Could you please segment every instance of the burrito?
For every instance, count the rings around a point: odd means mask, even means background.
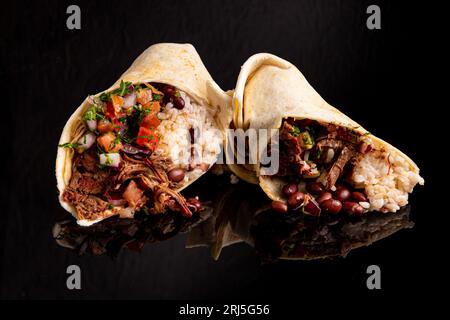
[[[152,46],[142,53],[114,85],[104,92],[87,97],[70,118],[64,128],[59,143],[56,162],[56,174],[61,206],[76,217],[78,224],[86,226],[116,215],[122,218],[130,218],[140,211],[150,214],[159,214],[169,211],[176,211],[188,218],[202,206],[197,198],[186,199],[179,193],[206,172],[215,162],[222,149],[224,124],[229,125],[231,118],[230,97],[221,90],[211,77],[192,45],[163,43]]]
[[[333,214],[344,212],[354,215],[361,215],[369,211],[395,212],[408,203],[408,193],[412,192],[416,184],[424,184],[424,180],[419,174],[419,168],[409,157],[393,146],[372,134],[357,123],[329,104],[315,91],[296,67],[290,63],[274,55],[262,53],[250,57],[241,68],[233,97],[233,121],[236,128],[257,130],[266,129],[266,143],[257,153],[257,158],[251,166],[247,165],[239,170],[231,169],[244,180],[257,182],[268,196],[273,200],[272,204],[275,210],[285,212],[290,209],[302,211],[307,214],[318,215],[323,211]],[[264,141],[263,136],[259,135],[259,142]],[[267,170],[269,166],[277,170]]]

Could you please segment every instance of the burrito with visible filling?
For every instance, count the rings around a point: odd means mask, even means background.
[[[274,200],[272,204],[275,210],[282,212],[292,209],[300,209],[306,214],[319,215],[324,211],[334,214],[344,211],[354,215],[361,215],[368,211],[395,212],[408,203],[408,195],[417,183],[423,184],[424,180],[419,174],[419,168],[411,159],[395,147],[371,134],[360,125],[323,100],[294,65],[273,55],[261,53],[250,57],[241,68],[233,98],[234,127],[245,129],[279,129],[268,133],[267,138],[271,141],[264,150],[269,155],[278,152],[278,170],[267,175],[261,160],[263,155],[260,151],[255,165],[239,166],[235,165],[230,167],[238,176],[247,181],[258,183],[269,197]],[[278,132],[278,144],[273,139]]]
[[[202,206],[196,198],[186,200],[179,192],[197,179],[213,165],[221,151],[224,124],[231,122],[231,111],[227,107],[229,98],[214,82],[194,48],[188,44],[167,44],[154,45],[144,51],[112,87],[104,92],[88,97],[69,119],[62,132],[56,160],[56,173],[60,204],[76,217],[79,224],[89,225],[114,215],[129,218],[139,211],[160,215],[167,210],[179,212],[188,218]]]

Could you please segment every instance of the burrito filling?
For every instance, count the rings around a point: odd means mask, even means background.
[[[128,82],[121,82],[119,89],[89,98],[90,105],[74,133],[71,141],[59,146],[73,149],[72,171],[69,184],[65,189],[61,199],[74,206],[77,212],[77,218],[81,224],[90,224],[110,216],[133,217],[134,213],[141,210],[150,214],[161,214],[168,210],[180,212],[184,216],[189,217],[201,207],[198,198],[186,199],[177,191],[196,179],[214,163],[221,148],[222,138],[214,119],[207,106],[192,101],[186,93],[168,84],[148,83],[132,84]]]
[[[274,201],[272,205],[275,210],[283,212],[287,211],[289,207],[293,209],[301,209],[305,214],[318,215],[323,211],[336,214],[342,211],[352,215],[361,215],[369,211],[395,212],[408,203],[408,195],[417,183],[423,184],[423,178],[418,174],[410,170],[410,164],[402,157],[391,153],[386,150],[375,148],[369,133],[360,134],[350,129],[329,124],[324,124],[308,119],[296,120],[291,117],[283,120],[279,136],[279,169],[275,177],[280,178],[286,182],[281,191],[285,201]]]

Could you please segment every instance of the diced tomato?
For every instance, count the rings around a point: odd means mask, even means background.
[[[116,137],[114,133],[110,132],[104,134],[97,138],[97,142],[102,148],[104,150],[107,152],[116,152],[120,151],[123,147],[122,143],[119,141],[115,141]]]
[[[150,110],[148,115],[150,115],[153,117],[157,117],[157,115],[160,111],[161,108],[160,105],[159,101],[151,101],[153,102],[149,102],[147,105],[143,106],[143,109],[148,110]]]
[[[106,111],[105,115],[109,118],[111,119],[115,119],[116,117],[116,115],[115,110],[111,101],[108,101],[106,105]]]
[[[156,117],[152,117],[152,115],[150,114],[148,115],[147,115],[143,118],[141,123],[140,126],[146,128],[153,130],[154,130],[159,126],[160,122],[160,120]]]
[[[118,95],[111,95],[111,99],[113,107],[116,115],[118,113],[121,111],[121,108],[124,103],[124,101],[122,97]]]
[[[137,94],[137,102],[141,104],[143,106],[147,105],[148,103],[152,101],[153,97],[152,91],[149,89],[141,89]]]
[[[136,143],[141,146],[143,146],[151,150],[151,151],[155,150],[158,143],[158,138],[155,133],[155,131],[145,127],[140,126],[138,134],[138,138],[136,139]]]
[[[114,127],[112,123],[108,120],[106,119],[102,119],[98,122],[97,129],[100,133],[104,133],[108,132],[113,131]]]

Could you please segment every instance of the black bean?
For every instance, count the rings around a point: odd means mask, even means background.
[[[345,201],[346,201],[350,198],[351,194],[349,190],[348,189],[344,187],[339,187],[341,188],[337,188],[337,189],[335,192],[335,199],[336,199],[342,202]]]
[[[165,85],[167,86],[163,87],[161,91],[166,95],[171,96],[175,94],[175,91],[173,87],[168,85]]]
[[[185,102],[183,98],[181,97],[175,97],[177,96],[173,97],[173,103],[175,108],[180,109],[180,110],[184,108],[185,104]]]
[[[355,202],[347,201],[343,203],[343,208],[348,214],[358,216],[362,215],[364,212],[365,211],[363,207],[357,203]]]
[[[304,193],[300,192],[295,192],[289,196],[288,201],[289,206],[293,207],[291,208],[296,208],[303,204],[305,196]]]
[[[336,200],[331,198],[326,200],[321,203],[321,208],[325,211],[332,214],[336,214],[340,212],[342,208],[342,203],[338,200]]]
[[[325,188],[322,183],[316,182],[312,182],[308,184],[307,184],[306,188],[311,194],[318,195],[322,194],[325,190]]]
[[[368,202],[367,198],[366,197],[362,192],[355,191],[351,193],[351,197],[354,201],[359,202]]]
[[[272,206],[273,210],[279,213],[284,213],[288,211],[288,207],[287,204],[281,201],[272,201]]]
[[[288,197],[297,192],[298,188],[296,184],[294,183],[289,183],[285,185],[284,185],[282,189],[283,194]]]
[[[171,181],[175,182],[179,182],[183,180],[185,176],[185,170],[184,170],[180,168],[175,168],[177,169],[173,169],[168,172],[168,177]]]
[[[332,198],[332,194],[329,192],[325,192],[317,198],[316,201],[320,204],[324,201]]]

